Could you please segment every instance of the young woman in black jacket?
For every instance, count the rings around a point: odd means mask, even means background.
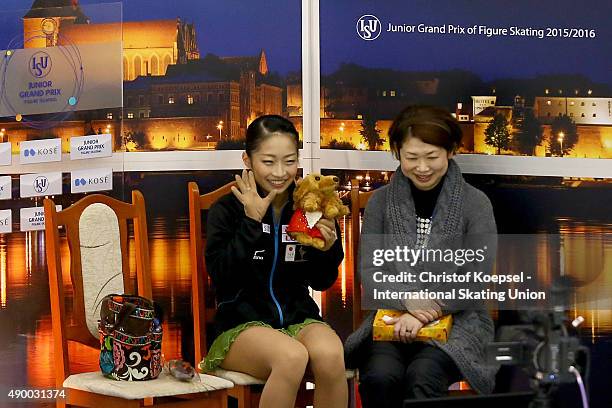
[[[335,282],[343,253],[338,226],[333,221],[321,218],[316,225],[325,239],[325,247],[320,250],[300,245],[285,234],[285,230],[292,214],[292,194],[298,167],[298,133],[291,122],[281,116],[267,115],[258,118],[248,126],[246,137],[246,150],[242,156],[247,170],[236,176],[237,186],[232,188],[232,194],[223,197],[210,208],[207,220],[206,266],[216,288],[218,309],[215,323],[218,334],[201,366],[206,371],[212,371],[217,367],[245,373],[266,380],[259,407],[293,407],[307,365],[315,377],[315,407],[346,407],[348,398],[342,344],[338,336],[321,318],[318,307],[309,294],[309,287],[315,290],[325,290]]]

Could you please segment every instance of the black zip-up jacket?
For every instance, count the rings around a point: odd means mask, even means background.
[[[341,235],[336,222],[336,231],[338,238],[329,250],[324,252],[312,247],[303,246],[296,242],[289,242],[282,230],[288,224],[293,212],[292,187],[289,192],[289,200],[282,209],[279,221],[275,219],[271,205],[261,223],[246,216],[243,205],[231,194],[222,197],[210,208],[207,219],[205,258],[207,269],[216,289],[217,309],[215,320],[216,335],[245,322],[262,321],[276,328],[286,327],[303,321],[307,318],[322,320],[317,305],[309,294],[308,287],[317,290],[326,290],[336,281],[339,267],[344,255],[340,239]]]

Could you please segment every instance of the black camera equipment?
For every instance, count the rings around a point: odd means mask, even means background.
[[[573,286],[573,280],[563,277],[554,282],[551,289],[551,308],[547,310],[532,310],[521,312],[523,321],[527,324],[503,326],[497,332],[497,342],[489,344],[487,351],[488,359],[490,364],[513,365],[521,366],[530,376],[530,384],[536,395],[528,407],[533,408],[551,408],[551,396],[559,385],[577,381],[580,388],[583,406],[588,408],[587,393],[580,373],[584,373],[585,382],[588,378],[589,360],[589,349],[580,343],[575,330],[585,319],[580,316],[570,322],[567,313],[569,301]]]

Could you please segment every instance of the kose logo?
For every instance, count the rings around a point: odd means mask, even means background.
[[[51,71],[52,63],[50,56],[45,52],[39,51],[34,54],[31,59],[29,63],[29,68],[30,72],[34,77],[38,78],[42,78],[48,75]]]
[[[87,180],[83,178],[77,179],[74,180],[75,187],[76,186],[85,186],[89,184],[92,185],[102,184],[106,184],[109,182],[109,178],[110,177],[107,176],[103,177],[96,177],[88,178]]]
[[[38,176],[34,181],[34,190],[38,193],[43,193],[47,190],[49,186],[49,182],[47,178],[43,176]]]
[[[33,157],[37,155],[54,155],[58,153],[58,149],[56,148],[40,148],[36,150],[34,149],[28,149],[24,150],[24,156],[27,157]]]
[[[376,16],[372,15],[363,15],[358,19],[356,27],[358,35],[364,40],[369,41],[375,40],[381,33],[381,25],[380,21]]]

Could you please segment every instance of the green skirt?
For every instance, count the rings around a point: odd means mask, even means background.
[[[211,372],[218,368],[223,361],[231,346],[238,336],[241,333],[248,328],[256,326],[272,328],[272,326],[260,321],[251,321],[239,325],[220,334],[214,341],[210,348],[206,357],[199,364],[200,369],[204,372]],[[290,325],[286,328],[277,329],[278,331],[287,335],[293,338],[297,336],[301,329],[310,324],[315,323],[321,323],[329,326],[327,323],[310,318],[306,318],[303,322]]]

